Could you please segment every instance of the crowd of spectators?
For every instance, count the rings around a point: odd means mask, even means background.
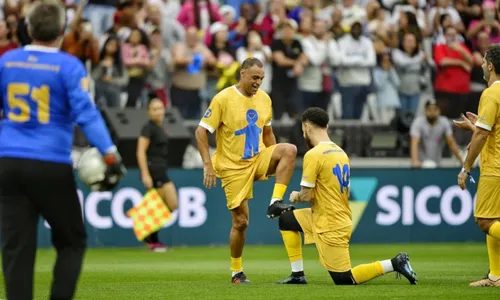
[[[86,64],[92,79],[96,103],[102,107],[142,107],[150,97],[158,97],[167,105],[177,107],[185,119],[197,119],[213,96],[220,90],[235,83],[240,63],[248,57],[258,57],[264,63],[266,74],[262,87],[273,99],[274,119],[280,119],[286,115],[293,119],[305,108],[310,106],[329,107],[334,93],[340,95],[341,108],[339,114],[343,119],[360,119],[370,94],[375,96],[376,113],[382,121],[389,122],[397,110],[419,111],[423,91],[432,91],[443,115],[454,119],[465,110],[475,111],[480,93],[485,87],[481,68],[482,58],[489,44],[500,42],[500,26],[496,4],[491,0],[277,0],[228,0],[219,2],[207,0],[91,0],[85,2],[66,0],[68,23],[67,30],[61,49],[78,57]],[[3,7],[0,17],[0,55],[11,49],[30,43],[24,17],[33,0],[0,0]]]

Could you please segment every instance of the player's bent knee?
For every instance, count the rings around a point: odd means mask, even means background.
[[[279,220],[279,229],[282,231],[298,231],[302,232],[303,231],[293,212],[294,211],[289,211],[280,215]]]
[[[295,158],[297,154],[297,149],[296,145],[286,143],[285,145],[284,143],[284,156],[291,157]]]
[[[489,231],[490,226],[497,220],[493,219],[488,219],[480,218],[476,218],[475,220],[478,226],[483,232],[488,233]]]
[[[239,216],[240,215],[233,217],[233,228],[238,231],[244,231],[247,229],[249,222],[247,217],[243,215]]]
[[[344,272],[337,272],[329,271],[329,273],[332,279],[336,285],[355,285],[357,284],[352,274],[351,270]]]

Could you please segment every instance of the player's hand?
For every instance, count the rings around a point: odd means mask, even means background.
[[[478,117],[479,116],[471,112],[466,112],[466,115],[468,119],[473,123],[471,124],[475,124],[477,121]]]
[[[475,127],[474,123],[475,123],[477,119],[477,115],[473,114],[474,113],[467,112],[467,116],[461,113],[462,121],[459,121],[453,120],[454,124],[459,128],[471,131],[474,131]],[[469,116],[470,114],[470,118]]]
[[[290,195],[290,199],[289,199],[291,203],[297,203],[299,198],[299,192],[295,191],[292,191]]]
[[[467,189],[466,188],[466,181],[468,177],[467,173],[461,172],[458,174],[457,182],[459,187],[463,190]]]
[[[116,149],[111,151],[104,155],[104,161],[107,165],[107,169],[105,173],[105,178],[100,184],[99,191],[110,191],[114,189],[114,188],[119,182],[127,172],[120,155]]]
[[[216,186],[216,176],[211,162],[209,162],[204,164],[204,185],[207,189],[211,189],[211,188]]]
[[[153,182],[152,177],[148,174],[142,174],[141,176],[141,180],[144,185],[147,191],[153,188]]]

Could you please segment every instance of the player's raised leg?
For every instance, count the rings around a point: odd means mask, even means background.
[[[275,174],[276,180],[270,204],[267,211],[268,218],[272,218],[279,217],[284,212],[293,210],[294,207],[283,202],[283,198],[295,167],[295,162],[297,151],[297,149],[295,145],[283,143],[284,144],[277,144],[272,154],[271,160],[267,171],[267,175],[271,175]]]
[[[232,225],[230,235],[231,264],[232,276],[232,283],[250,283],[243,271],[242,262],[242,256],[246,238],[246,230],[248,226],[249,220],[249,213],[248,200],[244,200],[239,206],[231,210],[232,220]]]
[[[279,219],[279,228],[289,259],[291,266],[291,270],[292,272],[290,276],[276,283],[281,284],[308,284],[304,273],[302,250],[302,241],[300,232],[304,232],[296,217],[296,214],[303,215],[304,211],[308,210],[310,216],[310,209],[300,209],[293,212],[286,212],[282,214]]]

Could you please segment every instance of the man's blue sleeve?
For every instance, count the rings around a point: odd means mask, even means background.
[[[74,122],[81,127],[88,141],[104,155],[115,148],[102,116],[95,106],[91,99],[89,92],[89,85],[87,73],[80,61],[75,61],[65,66],[66,72],[63,73],[66,90],[69,101],[72,117]]]

